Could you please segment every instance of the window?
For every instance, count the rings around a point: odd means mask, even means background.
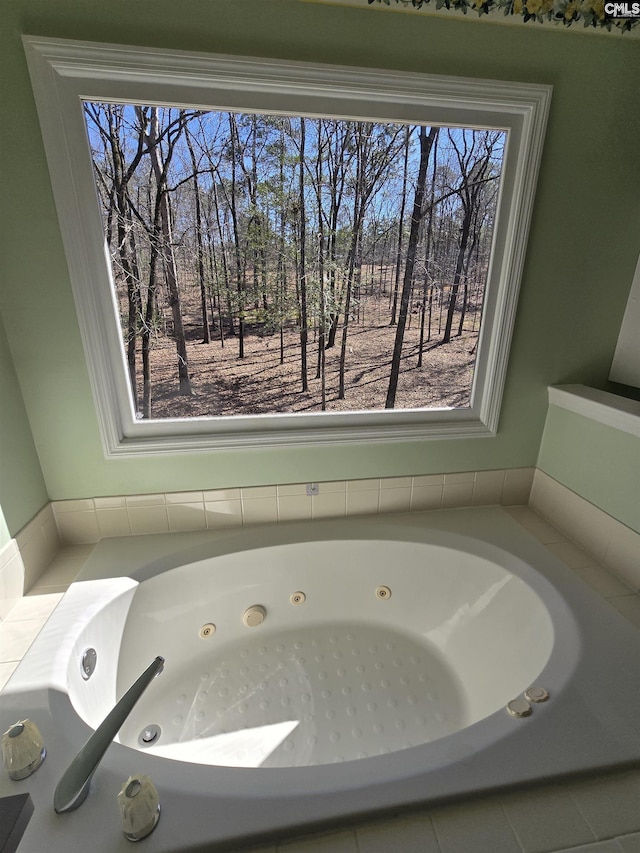
[[[495,435],[550,93],[548,87],[73,43],[26,37],[25,42],[106,456],[220,448]]]

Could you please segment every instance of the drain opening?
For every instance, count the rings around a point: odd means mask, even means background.
[[[138,737],[138,743],[142,746],[149,746],[156,742],[160,738],[161,732],[161,727],[156,724],[150,724],[142,730]]]

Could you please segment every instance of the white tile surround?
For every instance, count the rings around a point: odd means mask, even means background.
[[[102,536],[222,527],[268,521],[503,503],[513,517],[640,630],[640,536],[536,469],[510,470],[320,484],[320,495],[307,498],[304,484],[218,491],[55,502],[43,510],[0,554],[0,594],[10,593],[0,614],[0,688],[4,685],[96,542]],[[513,792],[454,805],[362,822],[337,831],[297,838],[250,850],[256,853],[553,853],[640,853],[640,768],[603,777]],[[10,565],[14,573],[18,564],[22,584],[31,586],[26,596],[3,575]]]
[[[25,592],[30,589],[59,552],[61,544],[52,504],[48,504],[12,539],[0,551],[0,622],[2,622]]]

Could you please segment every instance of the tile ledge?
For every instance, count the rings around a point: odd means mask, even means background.
[[[576,384],[574,385],[549,386],[548,391],[550,404],[581,415],[597,422],[640,438],[640,402],[586,386]]]

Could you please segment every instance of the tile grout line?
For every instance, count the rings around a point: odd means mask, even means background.
[[[632,533],[638,533],[632,527],[610,515],[605,511],[546,473],[537,467],[534,471],[551,482],[557,500],[561,503],[566,502],[566,494],[570,495],[571,499],[575,499],[594,510],[604,514],[609,519],[627,529]],[[556,526],[552,520],[543,510],[531,504],[529,505],[545,520],[561,532],[572,543],[583,550],[588,550],[581,541],[575,539],[573,535],[561,528]],[[611,531],[606,538],[606,544],[602,544],[602,559],[600,560],[593,555],[597,562],[617,577],[615,569],[605,562],[614,536]],[[638,588],[633,591],[640,593],[640,583]],[[548,499],[546,504],[550,505]],[[532,493],[534,487],[532,484]]]
[[[437,827],[432,818],[431,815],[427,815],[429,823],[432,829],[434,838],[435,838],[439,853],[443,853],[443,849],[442,844],[440,838],[438,834]]]
[[[586,813],[582,809],[578,800],[575,796],[570,786],[568,786],[568,794],[574,806],[594,836],[595,842],[610,840],[608,839],[603,839],[599,838]],[[614,838],[618,836],[610,836]]]
[[[526,849],[518,833],[510,820],[509,815],[502,800],[498,798],[498,803],[507,824],[511,830],[516,841],[520,847],[522,853],[527,853]]]

